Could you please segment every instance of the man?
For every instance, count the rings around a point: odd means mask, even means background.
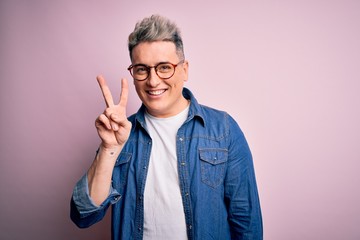
[[[244,239],[253,240],[262,239],[262,223],[260,207],[251,154],[244,136],[237,124],[227,113],[198,104],[193,95],[184,85],[188,78],[188,61],[185,60],[182,41],[178,27],[167,19],[156,14],[136,24],[135,29],[129,36],[129,50],[132,65],[128,68],[132,76],[137,93],[142,102],[142,106],[137,113],[127,118],[126,109],[128,94],[128,82],[123,78],[121,95],[119,103],[115,105],[109,89],[103,77],[97,77],[107,108],[96,120],[96,126],[101,142],[95,158],[88,172],[75,186],[71,203],[71,219],[80,227],[87,227],[101,220],[109,206],[112,205],[112,239]]]

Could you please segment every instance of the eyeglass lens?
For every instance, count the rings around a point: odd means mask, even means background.
[[[150,73],[151,69],[151,68],[155,68],[155,71],[158,76],[159,77],[163,79],[167,79],[172,77],[175,71],[175,67],[177,66],[170,63],[161,63],[153,67],[150,67],[142,64],[133,66],[130,71],[131,75],[137,80],[143,80],[147,79]]]

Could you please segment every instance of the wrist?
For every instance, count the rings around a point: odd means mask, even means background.
[[[101,178],[105,177],[106,178],[110,176],[111,176],[115,163],[121,151],[121,148],[117,147],[105,147],[101,145],[100,145],[95,158],[89,170],[89,179],[93,180],[93,177],[97,176]]]
[[[118,155],[121,152],[122,146],[116,145],[118,146],[107,146],[103,144],[100,144],[98,152],[98,155],[103,154],[104,154],[108,156]]]

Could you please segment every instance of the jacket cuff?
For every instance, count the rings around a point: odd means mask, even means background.
[[[94,203],[89,194],[89,191],[87,174],[85,174],[77,183],[74,188],[73,193],[73,199],[77,209],[82,217],[85,217],[89,215],[94,212],[98,211],[105,207],[109,202],[112,204],[116,203],[120,198],[121,196],[111,185],[110,189],[109,194],[102,204],[98,205]]]

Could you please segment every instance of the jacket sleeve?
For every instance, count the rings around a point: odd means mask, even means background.
[[[229,116],[229,150],[228,167],[225,182],[225,201],[227,205],[231,235],[231,239],[250,240],[259,240],[263,239],[263,233],[262,218],[258,193],[252,157],[251,153],[244,135],[235,120]]]
[[[87,177],[86,173],[78,182],[75,186],[73,192],[71,200],[70,209],[70,216],[72,221],[80,228],[84,228],[88,227],[101,220],[102,220],[106,213],[106,212],[110,205],[116,203],[120,198],[120,194],[116,190],[111,187],[109,195],[100,206],[97,206],[92,200],[89,194],[88,184]]]

